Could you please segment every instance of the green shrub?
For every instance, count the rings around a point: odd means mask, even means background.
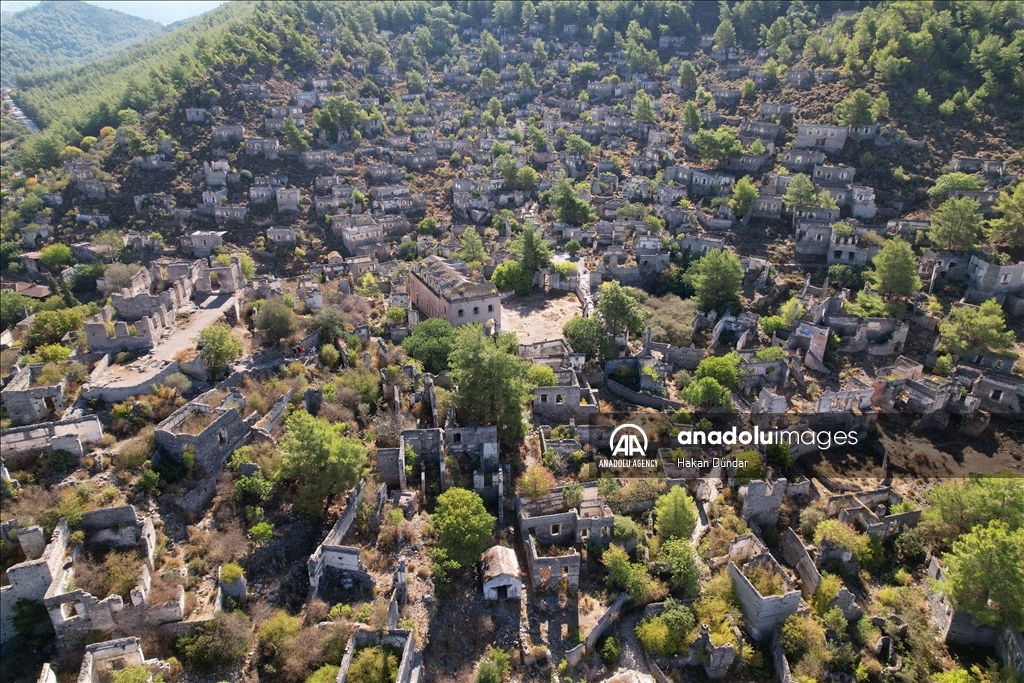
[[[252,542],[259,544],[269,541],[274,535],[275,528],[273,524],[268,522],[260,522],[249,529],[249,536]]]
[[[819,546],[823,541],[828,541],[833,545],[847,550],[851,552],[853,560],[865,565],[871,565],[875,557],[875,550],[870,537],[860,533],[851,526],[833,519],[825,519],[818,524],[814,533],[814,543]]]
[[[252,475],[240,477],[235,483],[236,497],[242,502],[247,504],[264,503],[271,499],[273,492],[273,482],[265,478],[261,472],[257,472]]]
[[[160,483],[161,483],[159,473],[147,467],[143,472],[140,478],[139,483],[140,486],[147,494],[152,495],[159,492]]]
[[[347,676],[347,683],[394,683],[397,677],[399,660],[397,655],[391,649],[380,646],[364,647],[356,653],[350,666]]]
[[[332,607],[328,614],[328,618],[333,621],[343,620],[341,619],[351,620],[353,616],[353,610],[351,606],[343,603],[338,603]]]
[[[331,368],[335,367],[338,363],[340,359],[340,353],[336,347],[331,344],[326,344],[320,349],[319,358],[321,363],[325,366]]]
[[[633,538],[640,538],[642,533],[640,528],[632,518],[619,515],[615,515],[613,523],[612,536],[613,540],[622,542],[627,541]]]
[[[65,472],[74,468],[77,464],[77,458],[70,451],[59,449],[50,453],[47,458],[47,463],[49,467],[58,472]]]
[[[279,656],[283,653],[288,642],[298,633],[302,626],[302,618],[290,615],[282,610],[278,610],[260,626],[257,636],[258,642],[267,654],[271,656]]]
[[[158,674],[154,676],[148,666],[138,666],[128,667],[114,672],[111,681],[114,683],[163,683],[163,678]]]
[[[332,664],[326,664],[318,669],[306,679],[306,683],[334,683],[340,670],[340,667]]]
[[[221,566],[221,575],[220,579],[222,583],[231,583],[242,577],[243,573],[241,566],[233,562],[228,562]]]
[[[617,638],[613,636],[608,636],[599,644],[598,649],[599,654],[608,669],[614,671],[617,666],[622,654],[621,644]]]
[[[176,643],[176,648],[188,666],[198,671],[210,671],[220,666],[227,666],[241,660],[248,650],[251,624],[248,617],[244,613],[235,611],[229,612],[221,611],[213,619],[201,625],[192,633],[179,638]]]

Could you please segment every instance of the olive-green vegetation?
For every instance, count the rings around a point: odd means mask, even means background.
[[[449,357],[451,372],[459,387],[457,398],[459,407],[469,415],[470,419],[485,424],[497,424],[500,441],[504,443],[518,443],[525,435],[526,426],[522,418],[522,407],[528,396],[527,374],[530,364],[518,357],[518,344],[514,342],[514,335],[503,333],[495,337],[487,337],[478,323],[457,327],[454,347]]]
[[[479,495],[474,492],[458,488],[453,488],[438,496],[432,522],[437,535],[437,546],[445,553],[447,558],[461,566],[467,566],[479,560],[480,555],[489,545],[492,535],[495,518],[487,512]]]
[[[1,57],[4,65],[2,83],[11,87],[19,74],[49,70],[73,64],[87,62],[123,49],[129,45],[164,34],[167,30],[157,22],[84,3],[44,2],[23,11],[6,16],[0,29]]]
[[[366,448],[357,438],[347,435],[347,425],[343,423],[333,423],[324,417],[316,418],[302,409],[291,414],[286,423],[286,436],[281,445],[284,456],[277,477],[279,481],[295,484],[295,508],[303,513],[315,517],[323,515],[324,506],[330,497],[354,486],[366,471]]]

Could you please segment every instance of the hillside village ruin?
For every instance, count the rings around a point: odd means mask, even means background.
[[[340,32],[311,22],[304,31],[324,60],[302,73],[221,71],[183,93],[154,136],[151,116],[135,131],[111,129],[93,150],[51,174],[67,182],[60,193],[40,195],[47,208],[19,222],[18,281],[3,287],[40,300],[61,293],[88,264],[132,264],[130,275],[97,298],[93,312],[55,343],[69,349],[62,375],[27,349],[35,313],[4,332],[2,475],[5,506],[44,478],[57,499],[84,490],[78,515],[3,514],[0,648],[18,642],[18,604],[37,603],[52,624],[62,665],[90,683],[135,666],[170,679],[181,667],[165,644],[256,601],[317,617],[324,630],[341,604],[352,621],[335,679],[343,683],[360,651],[378,646],[396,654],[398,682],[454,680],[459,667],[443,653],[464,638],[476,664],[484,648],[460,609],[487,621],[486,645],[514,653],[516,680],[604,680],[618,669],[605,658],[608,640],[623,644],[621,680],[797,680],[798,662],[784,649],[783,624],[818,613],[822,585],[844,576],[824,607],[870,633],[871,680],[896,680],[913,626],[879,600],[854,552],[800,524],[808,510],[881,547],[921,523],[924,495],[911,484],[920,460],[953,458],[936,443],[1013,442],[1024,403],[1019,346],[946,355],[938,328],[953,310],[995,304],[1018,337],[1024,310],[1024,263],[996,250],[948,251],[928,241],[929,211],[897,200],[857,160],[892,153],[912,158],[931,143],[910,138],[892,122],[840,125],[820,108],[804,112],[805,92],[841,82],[838,70],[793,67],[780,79],[765,70],[765,55],[663,33],[656,45],[668,66],[655,74],[634,68],[620,48],[593,60],[576,24],[532,23],[515,33],[485,18],[442,57],[415,60],[429,71],[414,91],[398,33],[381,31],[392,60],[351,59],[341,76],[329,66]],[[724,585],[735,607],[718,621],[694,624],[681,649],[670,655],[646,648],[633,629],[680,608],[669,594],[641,601],[607,577],[601,555],[619,548],[663,578],[672,573],[657,564],[656,502],[680,487],[696,505],[697,522],[687,543],[699,559],[702,585]],[[526,439],[510,445],[498,425],[468,420],[451,372],[431,372],[402,347],[419,326],[433,319],[480,327],[488,338],[517,334],[514,356],[551,372],[525,392]],[[367,466],[355,485],[324,503],[325,519],[309,521],[291,507],[252,506],[236,486],[269,466],[236,453],[277,453],[298,410],[345,426],[367,446]],[[683,321],[685,345],[655,325],[613,330],[603,359],[570,344],[562,325],[576,317],[599,319],[604,282],[664,296],[673,274],[722,249],[737,256],[742,275],[738,309],[697,308]],[[493,538],[473,569],[451,576],[455,598],[443,595],[422,535],[439,496],[455,487],[475,492],[495,519]],[[927,594],[927,628],[942,644],[972,646],[1024,677],[1024,634],[1007,626],[984,624],[954,607],[940,587],[947,571],[938,553],[909,575]],[[836,283],[829,275],[869,270],[886,242],[901,238],[914,245],[920,289],[880,314],[855,304],[878,291],[862,279]],[[856,448],[792,441],[783,464],[758,445],[677,446],[677,432],[756,428],[858,436]],[[949,190],[947,199],[973,198],[986,218],[1018,182],[1019,161],[957,153],[944,170],[972,175],[979,190]],[[614,427],[625,421],[643,425],[657,469],[598,471]],[[726,405],[694,405],[685,389],[715,357],[735,358],[737,375]],[[498,283],[501,266],[524,258],[515,242],[530,225],[553,255],[531,274],[524,297]],[[740,147],[710,162],[678,115],[688,101],[699,101],[702,130],[735,130]],[[212,373],[196,343],[202,330],[223,322],[244,342],[240,355]],[[96,594],[88,578],[112,551],[134,558],[126,593]],[[298,313],[298,327],[273,340],[253,322],[269,301]],[[581,222],[553,210],[552,192],[566,181],[592,214]],[[1009,458],[930,471],[937,478],[1021,468]],[[682,467],[683,457],[732,458],[753,452],[754,469]],[[363,114],[350,125],[314,123],[344,96]],[[311,323],[324,310],[344,311],[347,328],[331,340]],[[236,547],[193,563],[199,535],[216,545],[230,527]],[[553,484],[533,496],[520,485],[531,466],[554,471]],[[792,207],[784,197],[797,176],[813,185],[813,205]],[[76,263],[50,269],[41,252],[53,243],[67,243]],[[743,178],[757,189],[742,213],[729,201]],[[502,46],[494,64],[481,53],[483,31]],[[264,515],[278,526],[276,537],[252,540]],[[482,242],[483,258],[465,259],[468,231]],[[131,466],[120,452],[140,442],[148,450]],[[112,227],[124,241],[113,247],[93,240]],[[367,378],[361,388],[335,382],[344,373]],[[37,680],[58,681],[56,657]],[[497,158],[511,158],[516,174],[504,178]],[[687,83],[683,62],[697,66],[697,87]],[[827,681],[855,680],[836,664]],[[146,472],[161,473],[160,485],[144,485]],[[681,601],[697,610],[701,591]],[[541,38],[548,58],[530,48]]]

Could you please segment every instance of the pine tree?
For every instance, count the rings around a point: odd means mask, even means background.
[[[910,296],[920,289],[921,285],[920,279],[917,274],[917,260],[909,244],[900,238],[896,237],[885,242],[879,252],[872,260],[874,271],[868,273],[867,277],[873,281],[878,291],[883,295]]]
[[[679,76],[680,87],[685,91],[695,91],[697,87],[697,75],[692,63],[688,60],[684,60],[680,65]]]
[[[690,131],[696,131],[700,129],[701,125],[699,111],[695,102],[689,101],[684,105],[683,114],[684,129]]]
[[[814,207],[816,203],[816,200],[813,183],[808,179],[806,175],[797,173],[792,179],[788,185],[785,193],[783,197],[783,203],[787,211],[793,212],[798,209],[804,209]]]
[[[988,235],[993,242],[1012,247],[1019,247],[1024,246],[1024,183],[1018,183],[1011,196],[1006,190],[1002,191],[993,209],[1003,215],[989,222]]]
[[[465,230],[461,239],[462,250],[459,254],[460,258],[466,262],[478,262],[483,261],[486,255],[481,239],[475,228],[471,226]]]
[[[758,194],[756,186],[748,178],[744,176],[735,183],[730,204],[737,216],[744,216],[749,211],[753,201],[757,198]]]
[[[928,235],[930,240],[945,251],[966,252],[974,248],[981,229],[982,217],[980,213],[980,203],[970,198],[952,198],[945,201],[933,215]]]
[[[634,105],[633,116],[635,122],[653,124],[656,120],[656,113],[649,95],[645,91],[641,90],[637,92]]]

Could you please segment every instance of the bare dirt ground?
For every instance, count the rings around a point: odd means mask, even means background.
[[[582,308],[576,296],[570,293],[564,294],[535,292],[525,297],[514,297],[502,305],[502,331],[514,331],[520,344],[530,344],[562,338],[562,327],[572,318],[582,313]]]

